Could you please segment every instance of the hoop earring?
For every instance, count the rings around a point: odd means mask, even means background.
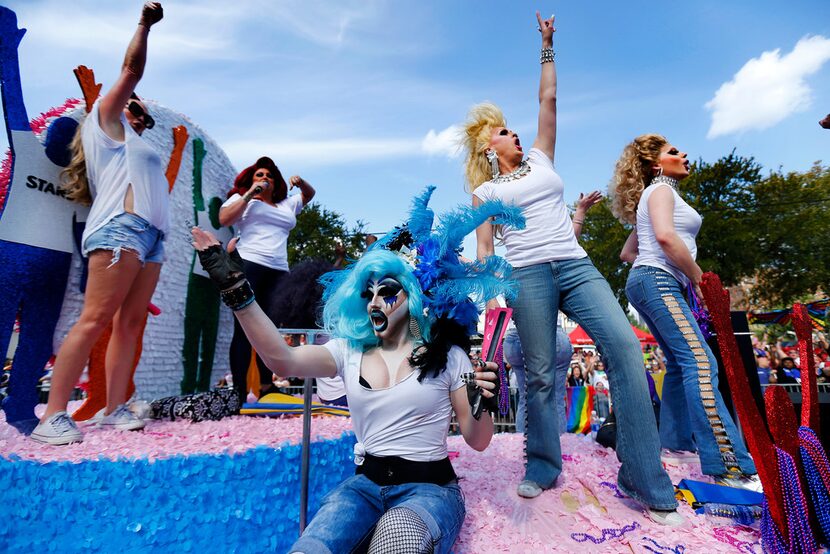
[[[415,339],[419,341],[422,337],[422,334],[419,322],[414,316],[410,316],[409,326],[410,332]]]
[[[663,170],[662,166],[658,166],[657,170],[657,174],[653,177],[661,177],[663,174]]]
[[[490,164],[492,178],[495,178],[499,176],[500,172],[497,153],[493,150],[488,149],[485,153],[486,157]]]

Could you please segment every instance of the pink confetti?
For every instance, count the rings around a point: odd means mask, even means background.
[[[0,414],[0,455],[7,458],[16,456],[22,459],[45,462],[56,461],[69,461],[77,463],[85,460],[102,458],[111,459],[125,458],[132,459],[141,458],[156,459],[182,455],[200,454],[237,453],[262,445],[275,447],[286,444],[300,444],[302,436],[302,420],[297,416],[277,418],[236,416],[217,421],[208,421],[196,423],[148,420],[146,428],[142,431],[132,432],[104,431],[92,425],[80,425],[85,437],[82,443],[56,447],[40,444],[27,438],[5,423],[4,417]],[[314,416],[311,429],[313,441],[335,438],[352,429],[350,418],[328,416]],[[70,404],[70,412],[78,406],[78,401]],[[37,412],[41,413],[44,406],[39,406]]]
[[[467,515],[454,551],[463,553],[484,552],[536,553],[551,552],[597,552],[597,545],[578,543],[572,540],[571,534],[580,532],[600,537],[603,529],[618,529],[635,522],[640,525],[636,531],[603,543],[601,552],[634,552],[648,554],[646,537],[671,545],[684,544],[686,552],[734,552],[734,547],[719,541],[715,534],[715,527],[723,525],[723,520],[713,522],[695,514],[684,502],[679,509],[688,522],[678,528],[663,527],[650,521],[639,504],[627,498],[616,498],[613,490],[600,484],[605,481],[615,483],[619,465],[613,452],[602,448],[587,437],[569,434],[562,436],[564,467],[556,487],[533,499],[521,499],[514,492],[523,475],[523,437],[518,434],[500,434],[495,436],[489,448],[480,453],[469,448],[460,437],[449,437],[449,449],[460,451],[453,463],[465,496]],[[674,484],[685,478],[707,480],[700,474],[700,466],[687,465],[667,468]],[[733,534],[746,543],[755,544],[760,540],[760,531],[745,527],[731,527]]]

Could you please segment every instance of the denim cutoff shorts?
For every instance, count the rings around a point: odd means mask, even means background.
[[[110,267],[119,261],[123,248],[135,253],[143,264],[149,262],[160,263],[164,262],[164,233],[136,214],[125,212],[116,216],[87,238],[83,246],[83,255],[87,256],[95,250],[111,250],[113,255]]]

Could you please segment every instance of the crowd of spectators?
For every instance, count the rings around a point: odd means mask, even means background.
[[[756,365],[761,384],[795,384],[801,382],[801,368],[805,366],[802,361],[795,341],[775,340],[766,341],[754,338],[753,343]],[[815,332],[813,339],[813,354],[818,383],[830,383],[830,344],[824,332]]]

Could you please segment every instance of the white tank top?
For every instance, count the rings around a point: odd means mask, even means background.
[[[697,248],[695,240],[701,226],[702,218],[693,208],[686,203],[669,182],[665,181],[655,183],[645,188],[639,201],[636,214],[636,227],[638,242],[638,255],[632,267],[645,266],[657,267],[672,274],[684,287],[690,282],[680,269],[671,262],[656,239],[648,208],[648,200],[653,192],[660,187],[670,187],[674,198],[673,220],[675,231],[688,248],[693,259],[696,259]]]

